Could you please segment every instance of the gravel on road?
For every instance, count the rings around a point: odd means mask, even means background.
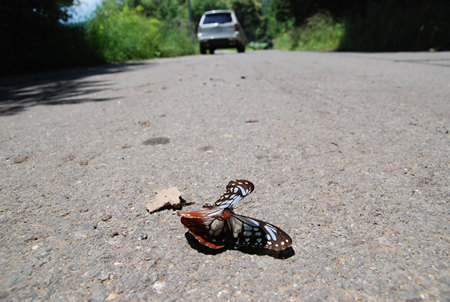
[[[211,300],[222,299],[237,301],[398,300],[450,300],[449,240],[450,116],[450,53],[329,53],[252,51],[242,54],[220,50],[214,55],[181,57],[0,78],[0,301],[48,301]],[[196,203],[182,208],[184,212],[199,210],[204,203],[212,203],[222,195],[229,180],[247,179],[255,184],[254,192],[234,208],[237,213],[266,221],[278,226],[292,236],[294,255],[286,259],[233,250],[212,254],[199,251],[190,245],[175,210],[167,209],[150,214],[145,207],[159,189],[179,188],[185,201]]]

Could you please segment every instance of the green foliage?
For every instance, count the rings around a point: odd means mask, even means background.
[[[167,57],[194,54],[197,47],[196,41],[191,33],[193,33],[193,28],[191,28],[188,19],[186,0],[129,0],[125,3],[132,3],[133,7],[142,7],[142,13],[148,17],[156,18],[161,21],[158,31],[160,36],[157,54],[158,56]]]
[[[365,11],[366,4],[371,1],[393,1],[391,0],[367,0],[363,1],[359,0],[342,0],[338,1],[334,0],[304,0],[300,1],[296,0],[270,0],[270,7],[274,10],[277,21],[281,22],[285,22],[292,19],[297,27],[304,24],[306,20],[317,13],[326,12],[331,14],[335,18],[340,18],[346,15],[351,15],[360,13],[361,11]],[[396,0],[399,1],[412,1],[410,0]]]
[[[141,6],[143,9],[143,13],[148,17],[155,18],[162,21],[176,21],[187,16],[186,13],[186,9],[185,0],[128,0],[124,3],[130,7],[134,7]]]
[[[85,24],[62,24],[68,17],[68,7],[79,0],[14,0],[3,3],[0,7],[0,32],[3,44],[0,48],[0,74],[84,65],[89,64],[151,58],[157,56],[176,56],[196,53],[198,45],[194,32],[201,16],[205,11],[216,9],[233,9],[245,31],[250,48],[258,49],[271,47],[274,43],[276,48],[295,50],[396,51],[427,50],[450,50],[450,0],[340,0],[190,0],[192,12],[193,24],[188,23],[187,0],[105,0],[96,12],[96,17]]]
[[[256,0],[229,0],[229,4],[231,8],[235,13],[244,30],[248,40],[256,40],[261,39],[264,33],[259,30],[263,22],[263,18],[261,14],[261,10],[263,5],[262,1]]]
[[[450,50],[450,2],[442,0],[415,1],[410,1],[407,6],[397,2],[389,2],[383,3],[375,1],[369,1],[366,11],[360,15],[352,16],[345,17],[345,34],[340,42],[339,50],[376,51],[402,51],[435,50]]]
[[[189,29],[189,25],[187,22],[182,26],[178,26],[175,28],[171,26],[165,25],[161,27],[161,36],[159,50],[160,51],[159,55],[162,57],[169,57],[187,55],[195,53],[198,47],[197,42],[190,34]]]
[[[323,13],[318,13],[307,19],[306,24],[300,27],[295,27],[289,31],[284,33],[278,38],[275,41],[275,48],[287,50],[306,50],[310,51],[323,50],[336,50],[344,33],[344,24],[335,22],[329,14]]]
[[[275,19],[276,20],[283,23],[288,21],[289,18],[292,17],[290,4],[288,1],[284,0],[274,0],[270,1],[270,11],[273,12],[273,15]]]
[[[230,9],[230,6],[227,0],[190,0],[191,4],[192,16],[194,24],[196,25],[198,24],[203,13],[206,11],[218,9]]]
[[[335,49],[353,51],[411,51],[435,49],[440,50],[450,50],[450,2],[446,0],[369,0],[365,1],[355,0],[305,0],[301,1],[291,0],[271,0],[271,7],[276,20],[281,23],[292,19],[296,29],[291,30],[287,27],[275,43],[278,47],[296,49]],[[310,33],[310,16],[322,12],[328,12],[339,25],[335,33],[319,22],[315,34]],[[306,40],[313,40],[313,44],[324,45],[320,47],[311,47],[307,45]],[[315,43],[327,37],[331,38],[330,43]],[[335,43],[336,34],[341,36],[337,47]],[[344,33],[340,35],[342,29]]]
[[[87,23],[87,39],[94,47],[100,56],[109,62],[119,62],[123,61],[150,58],[158,55],[159,39],[160,35],[158,32],[160,22],[156,19],[151,18],[147,18],[141,13],[143,9],[139,5],[135,8],[131,9],[126,5],[121,8],[115,0],[108,0],[97,10],[96,17]]]

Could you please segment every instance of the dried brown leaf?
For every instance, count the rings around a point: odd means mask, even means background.
[[[155,190],[156,196],[151,201],[147,203],[146,207],[149,212],[152,213],[167,207],[168,208],[172,207],[173,208],[181,208],[183,202],[181,198],[182,192],[176,187],[170,187],[172,188]]]

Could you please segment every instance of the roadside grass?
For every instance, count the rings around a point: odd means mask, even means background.
[[[398,2],[386,2],[368,1],[368,7],[364,12],[348,15],[337,20],[333,19],[329,13],[318,13],[307,19],[303,26],[295,27],[290,26],[275,39],[274,48],[293,51],[411,51],[437,51],[450,49],[450,2],[442,0],[431,0],[429,1],[415,1],[414,5],[408,5]]]
[[[339,22],[335,22],[329,14],[323,13],[318,13],[307,19],[306,24],[300,27],[295,27],[276,38],[274,44],[274,48],[278,49],[294,51],[332,51],[337,49],[344,34],[344,24]]]
[[[102,58],[107,62],[121,62],[131,60],[147,59],[157,57],[169,57],[185,55],[196,53],[196,44],[191,36],[189,32],[189,23],[174,19],[172,22],[160,22],[158,19],[146,17],[141,6],[130,8],[126,5],[120,7],[118,3],[114,1],[105,1],[102,7],[98,9],[95,18],[86,23],[87,40],[91,47],[97,51],[97,55]]]
[[[189,24],[183,24],[181,23],[174,26],[163,25],[160,29],[161,36],[159,44],[158,56],[163,57],[170,57],[188,55],[198,53],[198,45],[196,38],[190,34],[189,29]]]
[[[273,43],[271,41],[267,42],[256,42],[252,41],[247,45],[249,49],[256,50],[262,50],[269,49],[273,47]]]
[[[99,9],[97,12],[97,17],[91,20],[86,24],[87,40],[91,47],[96,50],[98,56],[103,58],[108,62],[121,62],[129,60],[133,60],[151,58],[157,56],[160,35],[158,30],[160,23],[157,19],[147,18],[140,13],[141,9],[139,6],[131,10],[126,4],[121,10],[105,9]]]

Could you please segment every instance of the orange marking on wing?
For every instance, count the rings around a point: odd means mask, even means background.
[[[199,210],[201,211],[185,212],[177,212],[177,215],[182,217],[191,218],[203,218],[208,215],[217,210]]]
[[[188,228],[189,233],[193,235],[200,243],[209,247],[213,249],[219,249],[224,247],[226,245],[216,245],[210,242],[208,242],[201,237],[197,235],[190,231],[188,227],[184,226],[187,230]]]
[[[215,219],[219,218],[224,219],[223,211],[220,208],[219,210],[215,209],[209,209],[207,210],[203,210],[191,212],[177,212],[177,216],[181,216],[181,221],[183,225],[200,243],[213,249],[219,249],[225,247],[224,243],[218,245],[208,241],[196,233],[201,233],[205,232],[205,225]],[[232,216],[228,212],[225,216]],[[218,214],[216,215],[210,215],[212,214]],[[225,218],[229,220],[229,217]]]

